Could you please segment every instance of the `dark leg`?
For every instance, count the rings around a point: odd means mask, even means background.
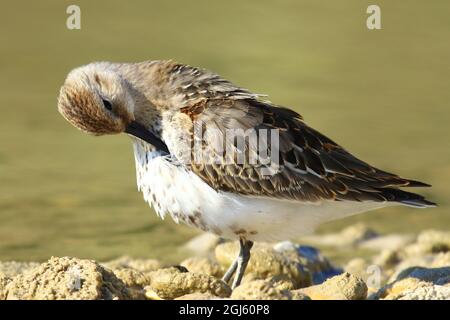
[[[232,285],[232,289],[236,289],[235,288],[240,285],[242,279],[249,260],[250,258],[250,251],[253,245],[253,241],[248,241],[244,239],[240,239],[240,251],[236,261],[237,263],[237,272]]]
[[[236,258],[230,266],[224,275],[222,279],[225,283],[227,283],[229,282],[231,278],[234,274],[237,268],[238,264],[238,258]]]

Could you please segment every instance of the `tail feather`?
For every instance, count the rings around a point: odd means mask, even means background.
[[[433,207],[437,206],[437,204],[428,200],[426,200],[424,196],[417,194],[398,189],[391,188],[381,189],[383,195],[388,201],[401,203],[405,205],[416,207],[420,208]]]
[[[431,185],[426,183],[414,180],[409,180],[408,178],[408,184],[404,187],[431,187]]]

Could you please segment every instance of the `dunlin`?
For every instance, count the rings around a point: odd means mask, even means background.
[[[233,288],[239,285],[248,262],[253,241],[287,240],[310,232],[321,223],[374,209],[398,204],[422,208],[436,205],[420,195],[401,190],[400,187],[424,187],[429,185],[380,170],[358,159],[336,143],[306,124],[301,116],[292,110],[272,104],[262,96],[239,87],[212,72],[171,61],[150,61],[139,63],[118,63],[102,62],[92,63],[75,69],[69,73],[60,91],[58,109],[65,119],[81,130],[94,135],[127,133],[132,139],[135,157],[138,187],[147,201],[161,218],[168,214],[176,221],[240,242],[240,253],[223,278],[228,283],[234,275]]]

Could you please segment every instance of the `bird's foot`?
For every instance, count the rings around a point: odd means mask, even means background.
[[[240,251],[238,257],[234,261],[226,272],[222,279],[225,283],[229,283],[233,275],[236,273],[231,288],[233,290],[240,285],[241,282],[250,258],[250,252],[254,242],[243,239],[239,239],[240,247]]]

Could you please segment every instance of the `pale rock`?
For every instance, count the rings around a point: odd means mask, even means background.
[[[430,286],[417,288],[416,290],[408,290],[403,292],[402,295],[397,298],[399,300],[450,300],[450,287],[441,286],[437,285]]]
[[[403,272],[403,271],[412,267],[419,267],[438,268],[443,267],[450,266],[450,251],[445,253],[431,254],[427,254],[420,256],[416,256],[408,257],[403,260],[398,264],[395,267],[390,277],[389,282],[393,282],[398,278],[399,274]]]
[[[337,247],[355,246],[365,241],[378,237],[378,233],[377,233],[372,229],[361,223],[359,223],[348,227],[344,229],[340,232],[336,233],[321,235],[316,235],[306,236],[302,238],[305,242],[319,245]]]
[[[392,269],[402,261],[402,257],[399,253],[398,251],[394,250],[386,249],[388,250],[383,250],[377,255],[371,260],[373,260],[373,264],[380,266],[380,268],[387,269]]]
[[[6,295],[6,299],[37,300],[90,300],[103,299],[107,300],[120,299],[132,299],[133,297],[123,282],[114,275],[113,272],[106,269],[94,261],[67,257],[52,257],[50,260],[32,269],[26,271],[14,277],[5,287]]]
[[[417,238],[417,241],[405,247],[401,250],[403,254],[407,257],[420,256],[428,254],[446,253],[450,251],[450,232],[446,231],[430,230],[422,231]]]
[[[260,280],[270,281],[274,287],[280,290],[292,290],[296,289],[295,283],[293,281],[289,276],[285,275],[281,275],[273,276],[263,279],[259,275],[252,273],[247,273],[243,278],[242,283],[253,282],[251,281]]]
[[[2,300],[6,299],[6,286],[10,280],[7,276],[0,272],[0,300]]]
[[[347,272],[364,280],[366,280],[368,275],[367,274],[367,269],[369,265],[365,259],[361,258],[355,258],[346,263],[345,267],[344,265],[344,270]]]
[[[209,293],[202,293],[194,292],[196,293],[192,293],[184,295],[174,299],[175,300],[221,300],[226,299],[221,297],[215,296]]]
[[[275,244],[273,247],[274,250],[306,266],[312,275],[313,284],[319,284],[329,278],[342,273],[343,270],[332,265],[330,261],[326,257],[322,255],[318,249],[310,246],[304,246],[295,244],[289,241],[284,241]]]
[[[433,283],[437,283],[441,279],[446,278],[450,276],[450,266],[445,267],[435,268],[414,267],[408,268],[399,273],[396,280],[400,280],[408,278],[414,278],[419,280]]]
[[[450,267],[433,268],[411,267],[400,272],[395,280],[382,288],[376,293],[371,296],[370,299],[401,300],[450,300],[450,286],[448,286],[450,278]]]
[[[158,260],[154,259],[137,259],[127,256],[123,256],[116,259],[106,262],[101,264],[112,270],[127,268],[125,269],[133,269],[142,272],[149,272],[157,270],[163,267],[163,266]]]
[[[344,274],[338,275],[327,280],[321,284],[295,290],[308,296],[313,300],[361,300],[366,299],[367,295],[368,289],[363,280],[346,272]]]
[[[231,299],[240,300],[293,300],[294,298],[297,300],[304,300],[308,299],[305,294],[297,293],[293,294],[288,290],[283,290],[277,287],[272,281],[264,280],[254,280],[242,284],[233,290],[231,297]]]
[[[186,259],[179,264],[183,266],[191,272],[207,274],[213,276],[217,278],[221,278],[224,273],[224,268],[220,265],[214,260],[210,258],[202,257],[192,257]]]
[[[213,234],[209,233],[203,233],[191,239],[185,244],[184,244],[182,248],[195,256],[208,256],[213,253],[216,246],[226,241],[225,240]]]
[[[417,240],[418,243],[428,244],[429,243],[439,246],[446,247],[448,252],[450,249],[450,231],[429,230],[425,230],[420,233]]]
[[[146,299],[145,291],[144,288],[150,284],[149,277],[144,273],[134,269],[128,268],[121,268],[113,270],[113,272],[128,288],[133,300],[142,300]]]
[[[1,273],[5,276],[11,278],[26,271],[34,268],[40,265],[38,262],[24,262],[10,261],[6,261],[4,262],[0,262],[0,273]]]
[[[231,293],[229,286],[222,281],[214,277],[208,275],[189,272],[183,268],[172,267],[151,272],[147,274],[150,280],[150,285],[145,288],[147,298],[174,299],[187,294],[194,293],[208,293],[215,296],[224,297],[228,297]]]
[[[377,237],[371,238],[361,242],[359,245],[360,248],[379,251],[384,250],[393,250],[393,251],[401,249],[406,246],[414,242],[416,238],[414,235],[404,234],[393,234],[391,235],[382,235]]]

